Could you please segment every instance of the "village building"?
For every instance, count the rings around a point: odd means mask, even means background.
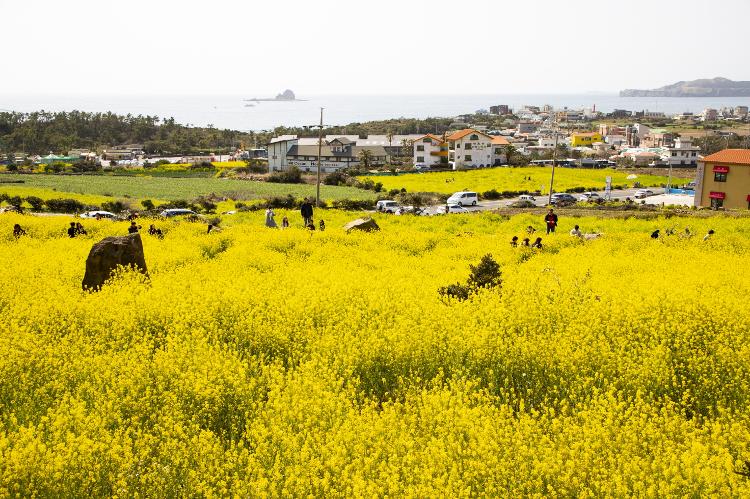
[[[449,162],[449,145],[447,141],[440,137],[432,134],[427,134],[413,141],[413,159],[414,165],[420,165],[428,167],[433,167],[448,166]]]
[[[383,146],[357,146],[355,140],[345,136],[329,139],[324,139],[320,148],[321,172],[330,173],[343,169],[356,167],[360,165],[361,152],[365,150],[370,152],[370,166],[380,166],[386,164],[389,159],[389,155]],[[319,146],[318,139],[301,139],[294,136],[283,136],[272,139],[268,146],[268,159],[270,172],[286,170],[290,167],[294,166],[305,172],[317,171]]]
[[[666,154],[662,157],[670,166],[677,167],[683,166],[696,167],[699,156],[700,148],[692,145],[692,139],[679,137],[674,142],[673,146],[668,148]]]
[[[453,133],[446,138],[449,144],[450,155],[454,162],[454,167],[458,169],[497,166],[507,163],[506,149],[510,142],[502,136],[492,136],[473,129],[465,129]]]
[[[580,132],[571,134],[570,139],[570,147],[592,147],[593,144],[597,142],[603,142],[602,135],[598,132]]]
[[[700,207],[744,209],[750,209],[750,149],[726,149],[704,157],[698,161],[696,176],[696,191],[694,201],[695,205]]]

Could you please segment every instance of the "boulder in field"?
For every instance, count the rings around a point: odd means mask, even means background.
[[[99,290],[104,283],[111,277],[113,272],[120,266],[132,268],[148,276],[142,242],[139,233],[123,236],[108,237],[94,244],[87,258],[85,275],[82,284],[83,290]]]
[[[367,232],[375,231],[380,229],[376,222],[372,218],[366,217],[368,218],[363,218],[357,219],[348,223],[343,228],[348,232],[352,230],[359,230]]]

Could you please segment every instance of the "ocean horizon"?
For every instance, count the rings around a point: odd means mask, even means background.
[[[636,112],[645,110],[670,114],[686,112],[700,113],[705,107],[718,108],[742,105],[750,106],[750,97],[688,97],[682,98],[622,97],[614,93],[591,92],[579,94],[400,95],[298,95],[299,101],[269,101],[247,103],[245,99],[264,96],[249,95],[160,95],[52,94],[36,95],[0,94],[0,111],[30,112],[35,111],[65,111],[110,112],[126,115],[148,115],[174,119],[179,123],[194,126],[213,126],[217,128],[250,131],[272,130],[277,127],[309,126],[319,124],[320,108],[324,108],[324,124],[338,126],[367,121],[402,118],[450,117],[470,113],[496,105],[505,104],[516,110],[525,105],[541,106],[548,104],[557,109],[595,108],[603,112],[610,112],[617,108]]]

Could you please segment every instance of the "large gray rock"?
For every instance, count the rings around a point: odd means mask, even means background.
[[[148,276],[144,253],[140,234],[136,233],[125,236],[118,236],[108,237],[95,244],[89,253],[86,263],[86,270],[82,285],[84,290],[98,290],[110,278],[113,271],[119,266],[130,267]]]
[[[381,230],[377,224],[373,219],[368,217],[369,218],[363,218],[357,219],[348,223],[343,228],[348,232],[352,230],[359,230],[367,232],[378,230]]]

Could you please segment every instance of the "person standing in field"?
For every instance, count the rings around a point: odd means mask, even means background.
[[[546,230],[547,235],[555,232],[556,227],[558,223],[558,216],[555,214],[553,209],[550,209],[548,213],[544,218],[546,224],[547,232]]]
[[[76,224],[75,222],[70,222],[70,227],[67,229],[67,233],[70,238],[75,238],[78,233],[77,231]]]
[[[266,211],[265,216],[266,214],[265,223],[266,227],[271,228],[277,228],[277,225],[274,218],[275,214],[271,207],[269,206]]]
[[[282,228],[288,228],[289,226],[289,220],[287,216],[284,216],[282,220]]]
[[[26,234],[25,230],[18,224],[16,223],[13,228],[13,237],[17,239]]]
[[[325,224],[324,220],[321,219],[319,223],[319,229],[321,232],[325,230]]]
[[[312,223],[313,215],[313,208],[311,203],[306,199],[301,206],[300,211],[303,218],[304,225],[307,226]]]

